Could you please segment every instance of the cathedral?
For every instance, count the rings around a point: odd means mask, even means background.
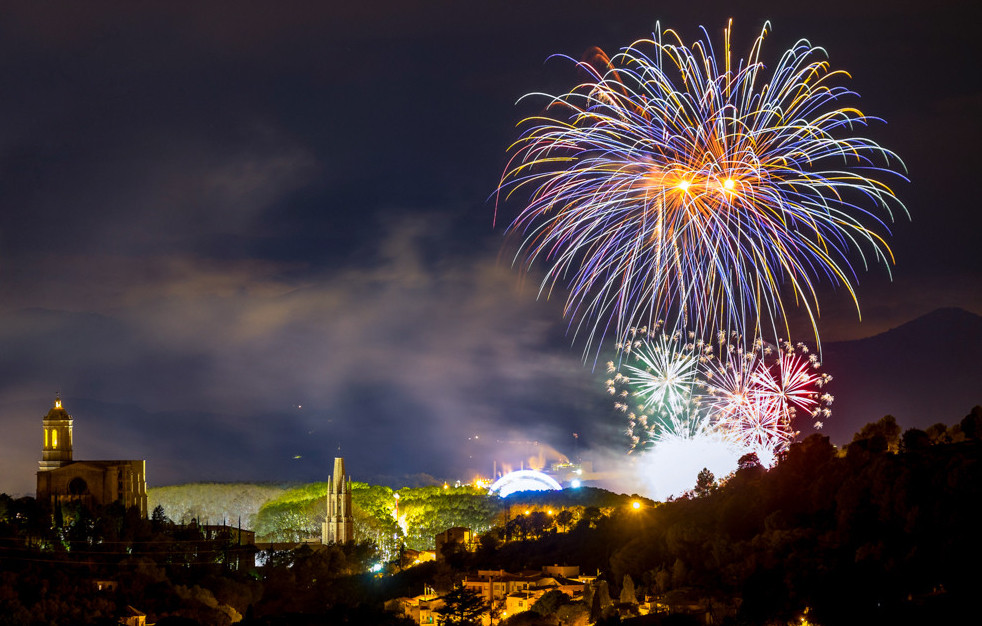
[[[322,543],[326,545],[332,543],[348,543],[353,541],[353,534],[354,520],[352,512],[352,495],[350,478],[345,475],[344,458],[335,456],[334,463],[334,473],[329,480],[327,499],[327,517],[322,526]]]
[[[37,474],[36,499],[54,506],[58,502],[80,502],[86,504],[103,506],[119,501],[126,507],[137,507],[143,517],[147,516],[147,492],[144,460],[109,460],[77,461],[73,459],[73,418],[63,407],[60,398],[56,398],[53,408],[42,418],[43,438],[42,457]]]

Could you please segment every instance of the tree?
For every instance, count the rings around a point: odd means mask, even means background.
[[[158,532],[171,522],[166,515],[162,505],[158,504],[152,511],[151,517],[151,521],[153,525],[153,529]]]
[[[971,411],[960,423],[961,430],[967,439],[978,439],[982,438],[982,406],[976,405]]]
[[[905,452],[912,452],[925,449],[931,445],[931,438],[926,432],[915,428],[911,428],[904,432],[901,441],[901,450]]]
[[[586,506],[583,511],[578,525],[587,528],[595,527],[596,523],[603,515],[599,507],[595,506]]]
[[[582,603],[588,610],[588,618],[589,616],[589,611],[592,607],[593,603],[594,592],[594,586],[590,584],[585,585],[582,601]]]
[[[625,574],[619,599],[620,603],[631,604],[637,604],[637,600],[635,586],[629,574]]]
[[[694,489],[694,495],[697,497],[703,497],[711,494],[716,490],[717,486],[714,474],[708,469],[708,468],[704,468],[697,476],[697,482]]]
[[[589,608],[582,603],[562,605],[556,613],[559,623],[565,626],[588,626],[590,612]]]
[[[480,593],[471,589],[462,586],[454,589],[441,598],[444,602],[444,606],[435,610],[442,618],[441,624],[459,626],[476,626],[481,623],[480,616],[489,610],[489,605],[482,597]]]
[[[553,589],[542,595],[532,606],[530,610],[535,612],[544,617],[555,614],[560,607],[572,601],[568,595],[561,591]]]
[[[854,435],[853,442],[868,441],[868,449],[872,452],[880,452],[885,451],[898,452],[901,429],[893,415],[887,415],[876,422],[866,424],[859,432]]]
[[[593,595],[590,616],[590,622],[596,622],[610,614],[610,610],[613,604],[609,594],[608,584],[606,580],[600,580]]]
[[[502,529],[495,528],[479,536],[480,555],[484,557],[490,557],[494,555],[501,546],[502,542]]]
[[[551,619],[545,618],[533,611],[529,610],[511,615],[501,622],[501,626],[552,626],[555,622]]]
[[[533,537],[538,538],[542,536],[545,532],[553,523],[553,519],[543,511],[533,511],[526,517],[529,525],[529,532]]]
[[[937,423],[929,427],[925,432],[929,437],[932,444],[946,444],[952,442],[952,438],[946,425],[942,423]]]
[[[738,470],[755,470],[761,468],[762,465],[756,452],[750,452],[740,457],[738,461]]]
[[[571,510],[567,509],[562,509],[556,516],[556,524],[561,528],[562,532],[566,532],[568,526],[572,523],[574,516]]]

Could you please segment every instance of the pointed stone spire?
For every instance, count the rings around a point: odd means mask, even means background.
[[[322,527],[322,543],[347,543],[353,541],[353,529],[352,498],[350,478],[346,476],[344,460],[340,455],[340,445],[338,455],[334,460],[334,472],[329,481],[327,499],[327,515]]]
[[[339,493],[345,481],[345,470],[343,457],[335,457],[334,462],[333,477],[332,482],[335,493]]]

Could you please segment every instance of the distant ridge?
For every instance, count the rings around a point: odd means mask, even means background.
[[[938,422],[949,424],[959,421],[974,406],[982,403],[982,316],[957,308],[941,308],[878,335],[858,340],[828,343],[823,346],[823,370],[834,377],[829,390],[835,397],[831,419],[825,421],[824,434],[829,435],[834,443],[845,443],[864,424],[889,414],[894,415],[904,429],[912,427],[924,428]],[[804,435],[811,431],[807,423],[799,425]]]
[[[971,334],[980,332],[982,328],[982,316],[976,314],[957,307],[946,307],[937,309],[894,328],[870,337],[842,342],[835,342],[829,345],[872,341],[887,337],[892,341],[901,336],[916,336],[926,331],[931,332],[939,328],[948,328],[954,332],[965,331]]]

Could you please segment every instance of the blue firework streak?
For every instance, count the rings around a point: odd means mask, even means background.
[[[859,309],[854,287],[856,274],[847,257],[856,254],[864,268],[874,261],[890,266],[894,257],[883,237],[895,210],[907,211],[883,178],[904,179],[901,159],[872,140],[852,134],[873,119],[839,102],[857,94],[836,83],[848,74],[831,70],[823,50],[802,40],[785,52],[770,70],[759,60],[767,23],[746,58],[732,63],[729,26],[724,32],[724,49],[718,60],[708,35],[688,48],[673,30],[660,31],[609,58],[600,51],[579,65],[590,78],[569,92],[550,99],[543,115],[524,119],[498,192],[507,196],[526,189],[530,199],[508,230],[521,238],[519,257],[527,267],[540,261],[547,271],[539,293],[550,293],[559,282],[570,290],[564,311],[588,348],[609,333],[625,342],[631,329],[664,319],[699,333],[718,328],[734,329],[754,337],[787,333],[786,296],[806,310],[818,341],[816,284],[824,279],[845,286]]]

